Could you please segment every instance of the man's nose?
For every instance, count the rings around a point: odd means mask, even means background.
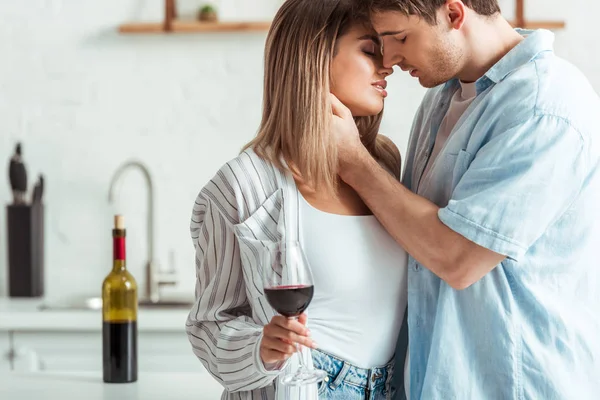
[[[394,72],[392,68],[390,66],[389,68],[387,67],[381,66],[383,67],[379,68],[379,71],[378,71],[381,76],[386,77],[390,75]]]
[[[385,37],[381,42],[382,63],[385,68],[393,68],[393,66],[399,64],[403,59],[402,53],[398,51],[393,44],[385,40]]]
[[[383,55],[383,59],[382,61],[384,68],[393,68],[393,66],[400,64],[403,59],[403,56],[399,53],[387,48],[385,53],[384,51]]]

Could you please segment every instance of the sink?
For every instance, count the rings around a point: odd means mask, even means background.
[[[85,297],[83,298],[73,298],[65,300],[48,301],[43,303],[38,306],[38,309],[43,311],[46,310],[102,310],[102,298],[98,297]],[[165,298],[160,300],[157,302],[153,302],[148,299],[140,299],[138,302],[138,308],[143,309],[179,308],[188,309],[192,307],[194,303],[194,300],[190,298]]]

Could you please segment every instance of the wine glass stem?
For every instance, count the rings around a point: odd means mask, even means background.
[[[295,347],[298,354],[300,364],[299,368],[300,370],[304,370],[307,369],[304,358],[302,352],[302,345],[295,343]],[[297,315],[296,317],[290,317],[290,319],[298,320],[298,319]]]
[[[296,347],[298,354],[300,362],[300,369],[303,369],[301,370],[307,369],[303,355],[302,346],[298,344],[296,344]]]

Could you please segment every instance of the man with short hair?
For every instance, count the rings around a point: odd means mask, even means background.
[[[528,31],[515,29],[501,16],[497,0],[356,0],[356,7],[366,11],[381,40],[385,67],[398,65],[428,89],[415,118],[408,147],[402,184],[398,183],[371,158],[361,142],[350,112],[332,95],[334,116],[333,133],[338,141],[341,179],[354,187],[388,231],[410,253],[408,310],[410,398],[427,400],[468,399],[591,399],[600,397],[600,269],[597,262],[600,239],[600,142],[598,138],[600,99],[578,69],[553,53],[553,34],[545,30]],[[404,362],[403,346],[399,343],[396,362],[397,382]]]

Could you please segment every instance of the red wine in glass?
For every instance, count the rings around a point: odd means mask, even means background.
[[[308,308],[313,297],[314,289],[313,279],[307,259],[303,252],[299,242],[295,241],[275,242],[265,248],[265,256],[262,268],[263,285],[266,298],[271,307],[280,314],[288,318],[296,319]],[[303,355],[299,354],[300,365],[296,371],[284,375],[281,379],[282,385],[298,386],[322,381],[327,375],[325,371],[307,367],[304,363]],[[296,346],[301,351],[303,346]]]
[[[287,317],[296,317],[303,313],[308,307],[312,299],[314,291],[314,285],[283,285],[264,289],[267,300],[272,307],[280,314]]]

